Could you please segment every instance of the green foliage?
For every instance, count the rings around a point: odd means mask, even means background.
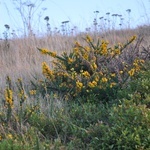
[[[83,97],[89,99],[87,98],[91,95],[95,96],[95,102],[98,98],[98,101],[104,101],[106,102],[116,98],[117,96],[118,89],[122,88],[124,84],[128,83],[128,79],[136,75],[139,71],[144,61],[137,57],[139,56],[134,56],[134,59],[129,62],[124,56],[124,52],[128,46],[134,41],[136,37],[134,36],[128,41],[124,44],[117,44],[109,48],[108,42],[103,40],[98,39],[97,42],[93,41],[88,35],[84,40],[87,42],[87,46],[82,46],[76,41],[73,51],[68,54],[65,51],[60,57],[54,52],[52,52],[46,49],[39,49],[40,53],[49,55],[54,58],[53,65],[53,70],[50,69],[46,62],[43,62],[43,73],[47,80],[46,87],[50,90],[54,89],[65,94],[66,99]]]
[[[149,85],[150,81],[150,72],[149,68],[144,68],[147,70],[140,71],[138,75],[139,76],[137,76],[130,81],[127,86],[124,90],[120,90],[118,93],[118,98],[122,98],[133,99],[134,101],[137,105],[140,104],[146,104],[148,108],[149,106],[150,108],[150,83]]]
[[[110,110],[109,119],[108,117],[109,122],[106,124],[102,122],[103,123],[98,123],[94,125],[92,125],[89,129],[89,136],[91,136],[92,140],[90,144],[91,145],[92,143],[92,147],[95,147],[95,149],[146,149],[150,148],[150,110],[144,105],[137,105],[132,101],[124,100],[119,106],[115,106]]]

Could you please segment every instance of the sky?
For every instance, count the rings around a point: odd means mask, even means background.
[[[46,31],[46,20],[43,19],[47,16],[49,16],[49,23],[52,29],[57,28],[61,28],[61,23],[64,21],[69,21],[69,25],[70,29],[77,25],[79,30],[83,30],[88,27],[90,27],[93,23],[94,18],[97,18],[98,24],[101,20],[98,18],[103,17],[108,20],[111,20],[116,26],[120,23],[125,25],[126,27],[129,22],[131,27],[135,27],[142,24],[150,24],[150,0],[8,0],[0,0],[0,39],[3,35],[3,32],[7,29],[3,26],[7,23],[10,27],[10,31],[13,32],[14,29],[17,34],[23,33],[24,29],[23,25],[27,22],[29,12],[31,11],[31,25],[34,30]],[[124,19],[122,22],[118,20],[118,23],[112,16],[112,14],[119,14]],[[29,4],[34,4],[35,7],[30,8]],[[126,10],[131,9],[131,11],[129,14]],[[21,1],[23,5],[18,4]],[[106,15],[109,11],[110,15]],[[23,19],[27,20],[23,22]],[[98,11],[98,13],[94,12]],[[22,10],[22,15],[21,13]]]

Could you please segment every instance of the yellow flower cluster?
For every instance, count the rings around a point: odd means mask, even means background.
[[[100,53],[105,56],[108,54],[108,48],[107,50],[108,42],[104,41],[102,41],[102,43],[100,47],[101,51]]]
[[[135,74],[135,69],[133,67],[132,69],[128,71],[128,73],[131,77],[132,76]]]
[[[140,59],[135,59],[133,63],[133,68],[128,71],[128,73],[130,76],[134,76],[135,73],[139,71],[140,71],[141,67],[142,66],[140,65],[144,63],[144,60]]]
[[[103,77],[102,79],[102,83],[103,81],[104,83],[108,81],[109,80],[105,77]]]
[[[31,90],[29,91],[30,95],[35,95],[36,94],[36,90]]]
[[[91,50],[90,47],[86,46],[84,47],[87,52],[89,52]]]
[[[55,58],[57,56],[56,52],[52,52],[46,49],[38,49],[40,50],[42,54],[46,54],[51,56]]]
[[[55,58],[57,56],[56,52],[49,52],[49,55]]]
[[[114,82],[113,81],[110,85],[110,89],[111,88],[117,84]]]
[[[95,62],[91,64],[91,66],[92,70],[96,70],[97,68],[97,66]]]
[[[51,70],[50,69],[46,62],[43,62],[42,65],[42,70],[44,75],[48,78],[52,78],[53,76],[53,71]]]
[[[76,83],[76,86],[78,90],[81,90],[83,87],[83,83],[78,80]]]
[[[84,53],[83,57],[86,61],[87,59],[88,61],[89,55],[88,53]]]
[[[115,49],[115,53],[116,55],[120,55],[121,54],[120,49]]]
[[[7,88],[6,88],[5,92],[4,96],[5,94],[5,99],[7,104],[12,108],[13,106],[13,94],[12,90],[11,90]]]
[[[141,67],[141,64],[145,63],[144,62],[144,60],[140,59],[135,59],[133,63],[133,65],[136,71],[139,71]]]
[[[113,73],[112,72],[111,77],[115,77],[116,75],[117,74]]]
[[[90,76],[90,75],[88,71],[84,71],[83,73],[82,71],[82,75],[86,78],[89,78]]]
[[[8,134],[7,137],[9,139],[13,139],[13,138],[12,134]]]
[[[68,59],[68,63],[71,64],[73,61],[73,59],[69,57]]]
[[[41,49],[41,53],[44,54],[48,54],[49,52],[49,50],[47,49]]]
[[[88,85],[90,88],[93,88],[97,86],[97,82],[95,81],[91,81],[93,82],[89,82]]]

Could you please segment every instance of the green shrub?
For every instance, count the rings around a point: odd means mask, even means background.
[[[125,98],[134,100],[134,101],[137,105],[140,104],[146,104],[148,108],[149,106],[150,108],[150,83],[149,85],[150,81],[150,68],[146,68],[146,70],[140,71],[139,74],[130,81],[127,86],[124,90],[120,90],[118,93],[118,98],[120,98],[121,100],[121,98],[125,99]]]
[[[124,54],[127,46],[131,44],[135,39],[137,37],[133,36],[128,42],[123,45],[119,43],[115,46],[109,47],[108,42],[103,40],[98,39],[97,42],[93,41],[88,35],[85,40],[87,42],[87,46],[82,46],[76,41],[73,51],[68,54],[65,51],[60,57],[54,52],[52,52],[46,49],[39,49],[40,53],[49,55],[54,58],[53,63],[53,69],[50,69],[46,62],[43,62],[42,66],[43,68],[43,73],[47,80],[46,85],[47,89],[52,90],[56,90],[62,92],[66,97],[66,99],[72,98],[85,97],[85,101],[91,95],[95,96],[95,102],[98,98],[98,101],[109,101],[117,97],[117,91],[127,82],[129,78],[137,74],[141,68],[141,64],[145,62],[135,55],[130,61],[124,57]]]
[[[88,131],[91,138],[91,141],[89,146],[93,147],[95,149],[127,149],[125,150],[137,149],[137,150],[141,149],[145,150],[150,148],[150,109],[146,108],[146,105],[136,105],[132,100],[128,101],[129,100],[124,100],[119,106],[115,106],[110,110],[109,119],[108,117],[109,122],[105,123],[101,122],[91,126]]]

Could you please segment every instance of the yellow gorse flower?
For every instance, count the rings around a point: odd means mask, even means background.
[[[55,58],[57,56],[56,52],[52,52],[47,49],[40,49],[40,50],[42,54],[46,54],[51,56]]]
[[[68,58],[68,62],[70,65],[73,61],[73,59],[72,58]]]
[[[121,70],[118,72],[121,74],[123,74],[123,71]]]
[[[78,80],[76,83],[76,85],[77,89],[81,90],[83,86],[83,83]]]
[[[11,89],[6,88],[5,92],[4,96],[5,94],[5,99],[7,104],[11,107],[13,107],[13,93]]]
[[[49,50],[47,49],[41,49],[41,53],[44,54],[48,54],[49,52]]]
[[[111,88],[117,84],[114,82],[113,81],[110,85],[110,89]]]
[[[107,82],[109,80],[105,77],[103,77],[102,80],[102,82]]]
[[[7,137],[9,139],[13,139],[13,138],[12,134],[8,134]]]
[[[115,77],[116,75],[117,74],[113,73],[112,72],[111,77]]]
[[[89,55],[86,53],[83,55],[83,58],[86,60],[88,60]]]
[[[36,94],[36,90],[31,90],[29,91],[30,95],[35,95]]]
[[[90,51],[90,47],[86,46],[85,45],[85,49],[88,53]]]
[[[129,75],[132,76],[135,74],[135,69],[134,68],[129,71],[128,72]]]
[[[92,63],[91,67],[94,71],[95,69],[96,71],[97,67],[96,63]]]
[[[84,71],[82,74],[84,77],[89,78],[90,76],[89,72],[88,71]]]
[[[97,82],[95,81],[91,81],[93,82],[89,82],[88,85],[90,88],[95,88],[93,87],[97,86]]]
[[[115,49],[115,54],[120,55],[121,54],[120,49]]]
[[[50,69],[46,62],[43,62],[42,65],[42,70],[44,75],[48,78],[54,77],[52,76],[54,75],[52,70],[50,70]]]
[[[108,53],[108,48],[107,50],[108,42],[104,41],[102,41],[102,43],[100,47],[101,48],[101,52],[99,52],[103,55],[107,55]]]

